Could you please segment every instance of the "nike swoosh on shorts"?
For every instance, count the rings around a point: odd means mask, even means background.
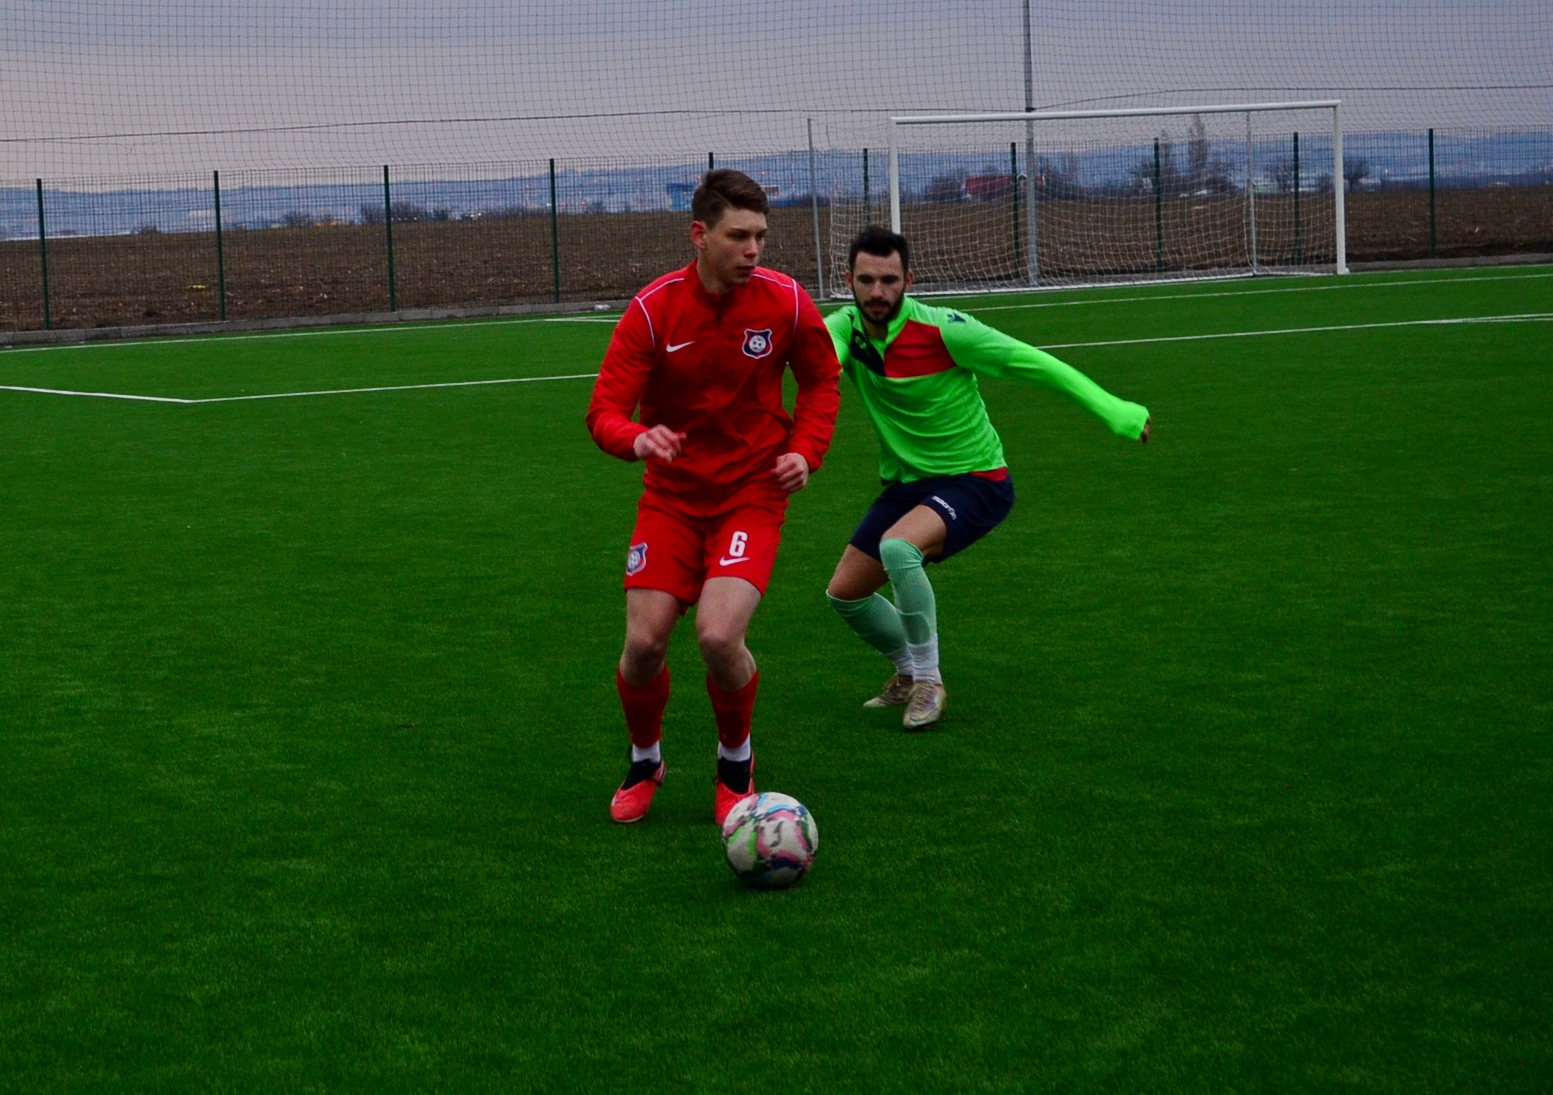
[[[668,344],[666,348],[667,352],[672,353],[693,344],[694,340],[690,340],[679,344]]]
[[[719,559],[719,565],[724,566],[729,566],[746,561],[748,561],[749,557],[730,558],[725,556]]]

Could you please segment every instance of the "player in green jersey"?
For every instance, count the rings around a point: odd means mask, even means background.
[[[1118,436],[1147,443],[1152,422],[1146,407],[1114,397],[1075,369],[956,310],[931,307],[907,295],[913,281],[906,238],[880,227],[863,230],[850,248],[847,278],[856,302],[826,317],[838,355],[879,435],[884,489],[850,539],[827,590],[831,605],[862,638],[894,662],[896,672],[866,707],[905,706],[903,724],[909,731],[928,727],[940,718],[948,696],[940,674],[935,595],[923,564],[943,561],[988,533],[1005,518],[1015,499],[1000,439],[991,423],[978,387],[977,374],[1023,379],[1065,393],[1101,419]],[[876,593],[888,580],[893,589],[894,603]]]

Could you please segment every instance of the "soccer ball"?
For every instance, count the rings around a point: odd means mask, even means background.
[[[817,827],[812,816],[803,804],[790,796],[767,791],[748,797],[736,805],[727,817],[721,830],[730,868],[748,885],[758,889],[778,889],[787,887],[803,878],[810,868],[818,845]]]

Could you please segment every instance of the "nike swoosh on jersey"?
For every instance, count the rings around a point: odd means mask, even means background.
[[[719,565],[724,566],[729,566],[746,561],[750,558],[747,556],[736,558],[731,558],[724,556],[719,559]]]
[[[668,344],[666,347],[666,352],[671,353],[676,352],[694,343],[694,339],[680,344]]]

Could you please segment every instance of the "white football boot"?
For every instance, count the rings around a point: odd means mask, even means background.
[[[947,690],[941,682],[917,681],[911,687],[903,718],[903,727],[909,731],[923,730],[938,722],[947,704]]]

